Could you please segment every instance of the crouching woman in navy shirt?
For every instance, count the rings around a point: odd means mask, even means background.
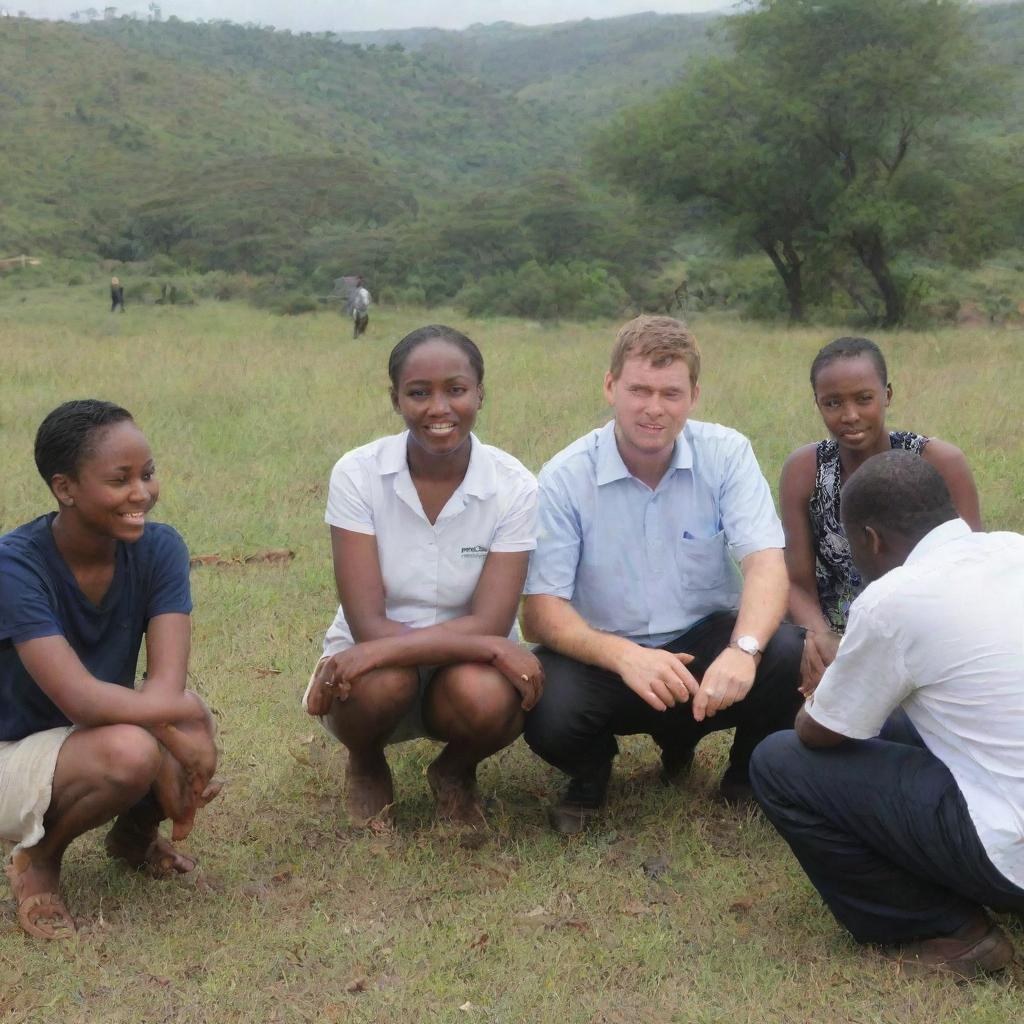
[[[128,411],[109,402],[85,400],[64,403],[45,418],[36,435],[35,461],[59,508],[0,537],[0,837],[16,843],[8,869],[21,926],[32,936],[57,939],[73,932],[75,924],[59,894],[62,855],[75,838],[114,819],[105,844],[109,854],[159,876],[192,871],[196,860],[178,852],[157,830],[162,818],[173,819],[172,839],[188,835],[197,809],[217,794],[213,720],[201,699],[186,689],[191,604],[186,546],[172,527],[146,521],[160,493],[150,448]],[[142,636],[146,637],[146,675],[139,688],[133,688]]]

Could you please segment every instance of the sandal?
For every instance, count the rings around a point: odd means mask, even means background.
[[[26,933],[33,937],[48,940],[71,938],[77,930],[74,919],[70,914],[59,893],[51,892],[38,893],[21,899],[18,890],[18,876],[26,872],[29,862],[27,855],[19,854],[15,861],[6,867],[5,872],[10,881],[17,905],[17,916],[19,924]],[[18,858],[23,858],[23,867],[17,863]]]

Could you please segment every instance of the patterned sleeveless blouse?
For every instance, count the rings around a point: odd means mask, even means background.
[[[853,563],[849,545],[842,528],[840,517],[840,464],[838,443],[829,438],[818,443],[816,450],[816,473],[814,486],[809,501],[809,511],[815,557],[816,584],[822,612],[832,628],[839,632],[845,630],[850,605],[862,588],[862,581]],[[890,431],[889,436],[892,449],[910,451],[920,455],[930,439],[907,431]]]

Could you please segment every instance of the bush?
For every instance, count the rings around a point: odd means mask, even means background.
[[[502,315],[541,319],[556,319],[564,317],[578,319],[608,318],[618,315],[629,305],[628,296],[617,278],[598,265],[581,261],[543,265],[531,260],[515,270],[507,270],[486,276],[463,288],[456,297],[456,303],[466,309],[469,315]]]

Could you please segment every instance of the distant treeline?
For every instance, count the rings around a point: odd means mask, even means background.
[[[544,318],[605,316],[636,308],[729,307],[754,316],[783,316],[789,307],[770,264],[743,255],[756,250],[731,223],[725,231],[714,198],[638,188],[603,157],[594,163],[593,139],[608,138],[610,119],[697,75],[705,57],[727,55],[733,43],[721,17],[645,16],[535,28],[499,25],[459,33],[381,34],[354,43],[332,33],[295,34],[222,22],[142,21],[125,18],[76,24],[7,19],[0,37],[0,249],[131,262],[158,259],[182,272],[258,275],[285,306],[310,308],[340,274],[362,272],[382,299],[430,304],[456,302],[469,310]],[[1024,4],[982,8],[968,31],[986,62],[1001,69],[1009,103],[975,122],[978,137],[999,138],[1009,150],[1022,129]],[[806,306],[870,319],[882,312],[854,259],[818,273]],[[936,248],[897,269],[921,281],[919,293],[949,315],[953,263]]]

